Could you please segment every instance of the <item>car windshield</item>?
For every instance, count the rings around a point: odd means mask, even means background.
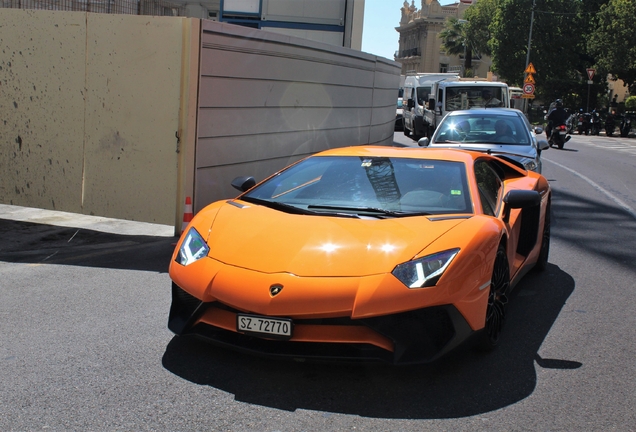
[[[459,115],[447,116],[440,125],[432,139],[432,144],[447,143],[504,144],[509,145],[527,146],[531,144],[530,133],[526,124],[518,115],[486,114],[480,115],[468,113]]]
[[[461,110],[479,107],[484,108],[505,106],[506,102],[505,87],[501,86],[465,86],[463,87],[448,87],[446,90],[446,111]]]
[[[316,156],[307,159],[281,172],[242,196],[242,200],[268,206],[283,211],[308,214],[382,218],[454,213],[473,213],[467,184],[465,164],[458,162],[401,158],[340,156]]]

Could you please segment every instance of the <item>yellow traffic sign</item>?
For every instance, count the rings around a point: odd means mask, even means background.
[[[536,71],[532,63],[529,63],[524,72],[525,73],[531,74],[535,74],[536,72]]]
[[[535,81],[532,75],[533,74],[528,74],[524,80],[524,83],[528,83],[535,84]]]
[[[523,94],[521,97],[524,99],[528,98],[529,99],[534,99],[535,97],[535,95],[533,94]]]

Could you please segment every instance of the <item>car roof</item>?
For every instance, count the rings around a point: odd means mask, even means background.
[[[520,110],[512,108],[474,108],[476,109],[462,110],[458,110],[452,111],[447,115],[450,117],[460,115],[481,116],[479,115],[491,114],[513,116],[522,116],[524,115]]]

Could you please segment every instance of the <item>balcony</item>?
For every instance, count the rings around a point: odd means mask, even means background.
[[[395,58],[403,58],[410,57],[421,56],[421,52],[420,48],[410,48],[412,49],[408,49],[400,51],[396,51],[395,56]]]

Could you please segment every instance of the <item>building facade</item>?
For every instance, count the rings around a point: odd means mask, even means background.
[[[192,2],[188,0],[172,0],[185,6],[186,16],[225,22],[287,35],[354,49],[361,50],[364,7],[365,0],[292,0],[206,0],[199,2]]]
[[[453,72],[462,73],[464,58],[460,56],[449,55],[444,51],[439,34],[444,28],[446,20],[452,17],[462,20],[465,10],[478,0],[462,0],[451,5],[441,6],[438,0],[421,0],[420,10],[415,5],[415,0],[411,0],[411,5],[406,0],[401,10],[401,17],[400,24],[396,29],[399,34],[399,49],[395,54],[394,59],[402,64],[402,74],[423,73],[438,73]],[[478,78],[487,78],[491,64],[490,57],[474,55],[472,60],[474,76]]]

